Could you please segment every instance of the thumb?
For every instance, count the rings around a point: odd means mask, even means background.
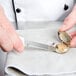
[[[76,21],[76,5],[75,5],[72,11],[68,16],[66,19],[65,17],[65,19],[62,26],[58,29],[61,31],[66,31],[70,29],[75,25]]]

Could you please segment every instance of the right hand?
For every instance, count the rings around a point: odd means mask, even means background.
[[[14,28],[10,22],[5,15],[4,12],[3,8],[0,6],[0,48],[4,49],[2,50],[8,52],[14,49],[19,52],[20,52],[24,49],[23,44],[21,40],[16,32]]]
[[[62,26],[61,26],[59,30],[62,31],[67,31],[71,29],[76,23],[76,5],[75,5],[72,11],[65,19]],[[70,35],[72,39],[70,43],[71,48],[72,47],[75,47],[76,49],[76,31],[72,32],[68,35]]]

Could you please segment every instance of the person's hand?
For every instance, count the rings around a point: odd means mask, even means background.
[[[75,5],[72,11],[69,15],[70,16],[66,17],[64,21],[62,26],[60,27],[59,31],[66,31],[72,28],[76,23],[76,5]],[[72,47],[76,47],[76,31],[75,31],[70,34],[70,35],[72,39],[70,43],[71,48]]]
[[[16,32],[14,28],[5,15],[4,12],[3,8],[0,6],[0,48],[4,49],[2,50],[8,52],[14,49],[14,50],[18,50],[16,51],[20,52],[24,49],[23,44],[21,40]]]

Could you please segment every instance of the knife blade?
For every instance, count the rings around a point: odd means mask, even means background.
[[[56,51],[55,44],[55,43],[50,44],[50,45],[37,42],[31,41],[27,41],[27,43],[25,40],[25,44],[26,43],[28,48],[30,47],[40,49],[48,51]]]

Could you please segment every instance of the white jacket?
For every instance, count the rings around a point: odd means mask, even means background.
[[[37,22],[41,21],[39,22],[53,21],[57,20],[64,19],[71,10],[73,6],[74,0],[0,0],[0,5],[2,5],[5,11],[5,13],[7,17],[11,22],[15,22],[15,13],[16,13],[17,20],[18,22],[18,26],[20,30],[22,28],[26,25],[21,26],[23,25],[19,24],[19,22],[22,22],[26,24],[26,23],[32,21],[34,22],[39,21]],[[3,67],[2,66],[4,65],[5,59],[4,53],[1,52],[0,55],[0,62],[1,60],[0,65],[1,67],[0,68],[1,70],[0,71],[2,72]],[[12,1],[14,1],[15,11],[16,12],[14,13]],[[3,75],[0,74],[0,75],[1,76]]]
[[[23,22],[30,21],[54,21],[60,19],[61,17],[64,18],[64,16],[65,16],[69,13],[72,8],[74,1],[75,0],[0,0],[0,4],[4,7],[5,12],[7,16],[10,21],[14,21],[14,13],[12,3],[12,1],[14,1],[15,11],[17,16],[17,20],[20,21],[25,21]]]

